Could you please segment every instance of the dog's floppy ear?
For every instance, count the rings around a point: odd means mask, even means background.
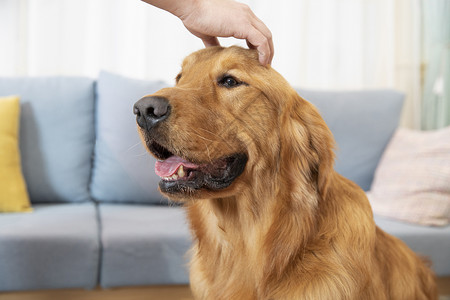
[[[293,89],[285,103],[285,109],[282,113],[281,118],[281,155],[282,161],[281,167],[284,174],[290,180],[292,185],[304,184],[307,186],[315,182],[317,183],[317,189],[323,199],[326,196],[330,179],[334,174],[333,168],[334,164],[334,140],[329,129],[315,107],[310,103],[301,98]]]
[[[320,200],[328,198],[329,184],[335,173],[333,169],[334,159],[333,147],[334,143],[331,132],[313,105],[301,98],[295,91],[285,84],[280,86],[281,88],[270,94],[266,92],[266,96],[279,104],[280,130],[279,134],[280,148],[279,157],[280,187],[279,206],[277,206],[276,220],[270,228],[264,247],[271,262],[265,271],[266,276],[264,280],[267,284],[278,281],[285,273],[291,261],[298,255],[305,252],[303,248],[316,230],[315,213]]]

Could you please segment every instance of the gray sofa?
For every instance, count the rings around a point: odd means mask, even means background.
[[[182,207],[167,204],[157,190],[158,179],[153,170],[154,161],[141,145],[136,130],[132,106],[138,99],[165,86],[164,82],[150,82],[130,79],[102,71],[98,79],[71,77],[23,78],[0,78],[0,96],[21,95],[20,145],[23,171],[34,210],[30,213],[0,214],[0,291],[34,290],[68,288],[92,288],[99,286],[105,288],[137,285],[188,284],[187,251],[191,243],[190,234]],[[334,134],[338,144],[336,168],[340,173],[353,180],[366,190],[370,188],[375,169],[385,147],[397,126],[403,99],[402,94],[392,91],[326,92],[299,90],[300,94],[317,106]],[[381,228],[402,239],[414,250],[430,257],[438,276],[450,276],[450,227],[438,228],[418,226],[375,217]]]

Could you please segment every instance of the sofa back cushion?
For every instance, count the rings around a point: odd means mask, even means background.
[[[388,143],[398,126],[404,95],[395,91],[388,90],[342,92],[326,92],[302,90],[298,90],[299,94],[317,107],[333,134],[336,141],[336,161],[335,168],[337,172],[358,184],[365,191],[369,190],[373,179],[376,167]]]
[[[97,85],[96,124],[96,139],[94,159],[94,166],[91,185],[91,194],[96,201],[104,202],[160,203],[164,200],[158,190],[159,177],[154,172],[155,159],[147,152],[140,140],[137,129],[135,116],[133,112],[133,104],[144,96],[153,93],[167,85],[161,82],[147,81],[132,79],[105,72],[100,72]]]
[[[54,202],[78,202],[90,200],[88,189],[91,169],[91,161],[94,139],[94,80],[80,77],[44,77],[39,78],[0,78],[0,95],[19,95],[21,100],[20,146],[23,171],[30,198],[33,203]]]
[[[167,86],[166,83],[131,79],[103,71],[99,76],[96,91],[97,96],[96,113],[96,138],[91,190],[92,196],[96,201],[104,202],[165,203],[158,190],[159,177],[154,172],[155,159],[145,149],[140,140],[137,130],[135,117],[132,111],[134,103],[142,97]],[[379,160],[398,123],[404,95],[394,91],[327,92],[299,90],[299,94],[317,106],[334,135],[337,142],[336,168],[338,172],[357,183],[365,190],[369,189]]]

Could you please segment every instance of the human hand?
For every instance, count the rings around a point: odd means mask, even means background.
[[[257,18],[250,8],[246,5],[232,0],[201,0],[193,1],[179,0],[182,2],[186,1],[191,3],[191,5],[185,5],[183,9],[177,10],[178,16],[189,31],[196,36],[202,39],[205,46],[219,46],[220,44],[217,37],[234,37],[238,39],[245,39],[249,47],[257,49],[259,56],[259,60],[262,65],[270,64],[274,54],[274,50],[271,32],[261,20]]]

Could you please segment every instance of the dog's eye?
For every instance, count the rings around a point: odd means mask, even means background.
[[[182,76],[182,74],[180,73],[176,76],[175,80],[177,84],[180,80]]]
[[[223,86],[227,88],[231,88],[239,85],[242,84],[242,83],[238,81],[238,80],[233,77],[229,75],[227,75],[223,77],[218,81],[219,85]]]

